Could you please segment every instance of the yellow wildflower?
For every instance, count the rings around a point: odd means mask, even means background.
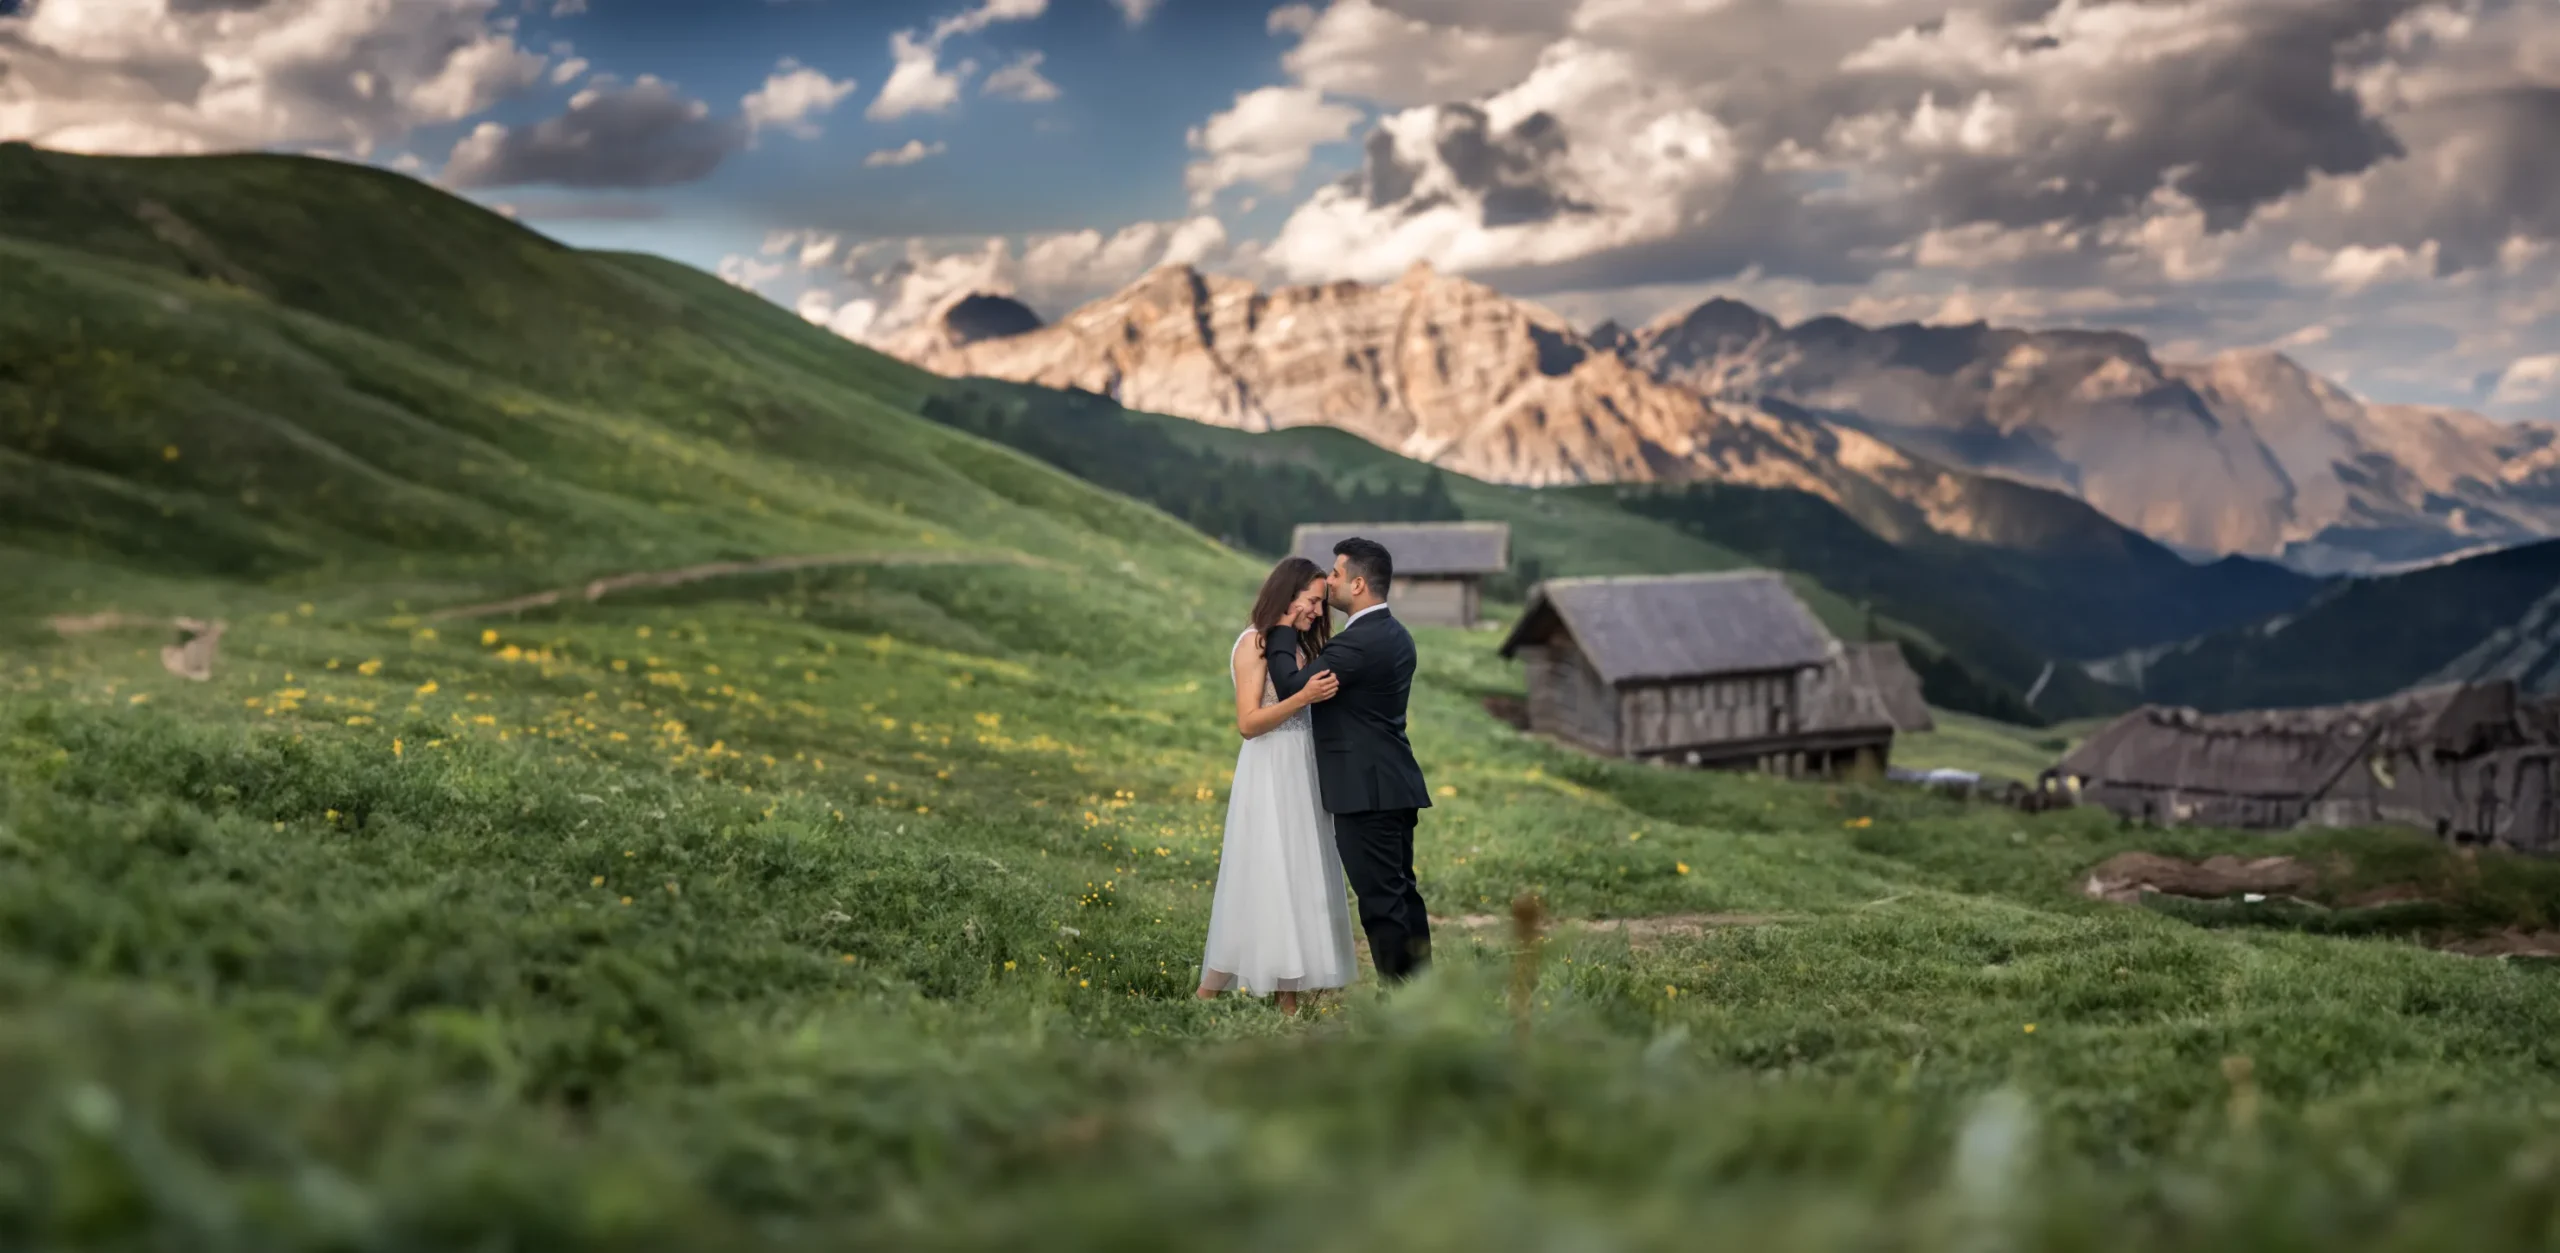
[[[359,673],[367,677],[371,677],[379,673],[383,666],[383,662],[378,658],[373,658],[361,663],[357,668]]]

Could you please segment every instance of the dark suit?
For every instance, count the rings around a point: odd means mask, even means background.
[[[1383,607],[1351,624],[1303,667],[1297,664],[1298,631],[1280,626],[1266,633],[1266,657],[1273,687],[1283,697],[1295,695],[1315,673],[1330,670],[1341,682],[1334,698],[1311,706],[1322,800],[1334,819],[1335,839],[1379,973],[1389,982],[1400,982],[1429,963],[1429,931],[1426,908],[1412,865],[1418,810],[1430,806],[1428,787],[1406,735],[1406,714],[1417,655],[1410,633]]]

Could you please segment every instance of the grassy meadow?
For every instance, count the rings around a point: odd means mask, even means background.
[[[391,176],[287,159],[95,163],[0,151],[0,183],[85,207],[1,241],[0,345],[0,1248],[206,1250],[1080,1248],[1995,1250],[2527,1250],[2560,1241],[2560,985],[2536,965],[2446,955],[2392,932],[2349,938],[2085,901],[2080,877],[2117,851],[2344,853],[2447,901],[2437,926],[2553,926],[2547,871],[2371,833],[2266,838],[2128,830],[2090,811],[2030,817],[1895,789],[1806,785],[1601,763],[1511,732],[1482,703],[1519,688],[1491,633],[1424,631],[1414,737],[1439,796],[1419,839],[1440,958],[1431,977],[1390,995],[1363,984],[1300,1021],[1248,1000],[1191,1000],[1234,746],[1222,658],[1260,567],[1162,514],[913,415],[936,385],[718,283],[659,263],[574,254]],[[626,572],[817,553],[835,561],[481,615],[451,611]],[[228,624],[209,681],[163,670],[164,627],[52,630],[53,614],[217,616]],[[257,245],[269,215],[321,224],[311,259]],[[1537,943],[1515,943],[1507,913],[1527,893],[1550,920]],[[393,317],[364,277],[414,293]],[[384,272],[469,256],[465,274]]]

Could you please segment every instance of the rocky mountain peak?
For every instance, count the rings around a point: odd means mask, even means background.
[[[2369,405],[2274,350],[2239,352],[2192,364],[2159,361],[2142,338],[2120,331],[1907,323],[1878,328],[1830,315],[1789,327],[1743,301],[1718,296],[1628,331],[1612,321],[1583,334],[1548,308],[1418,263],[1393,281],[1259,289],[1248,281],[1169,265],[1049,326],[993,299],[892,350],[931,369],[1095,391],[1135,407],[1255,430],[1323,423],[1478,478],[1527,484],[1706,478],[1803,490],[1905,512],[1900,522],[1965,536],[1997,527],[1980,474],[2074,496],[2115,522],[2187,553],[2284,556],[2314,570],[2352,569],[2560,533],[2560,439],[2449,410]]]

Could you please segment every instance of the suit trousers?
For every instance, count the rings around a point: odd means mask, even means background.
[[[1358,903],[1358,913],[1376,967],[1384,983],[1400,983],[1429,964],[1430,943],[1427,909],[1413,869],[1414,840],[1419,810],[1399,809],[1333,814],[1333,825],[1339,856]]]

